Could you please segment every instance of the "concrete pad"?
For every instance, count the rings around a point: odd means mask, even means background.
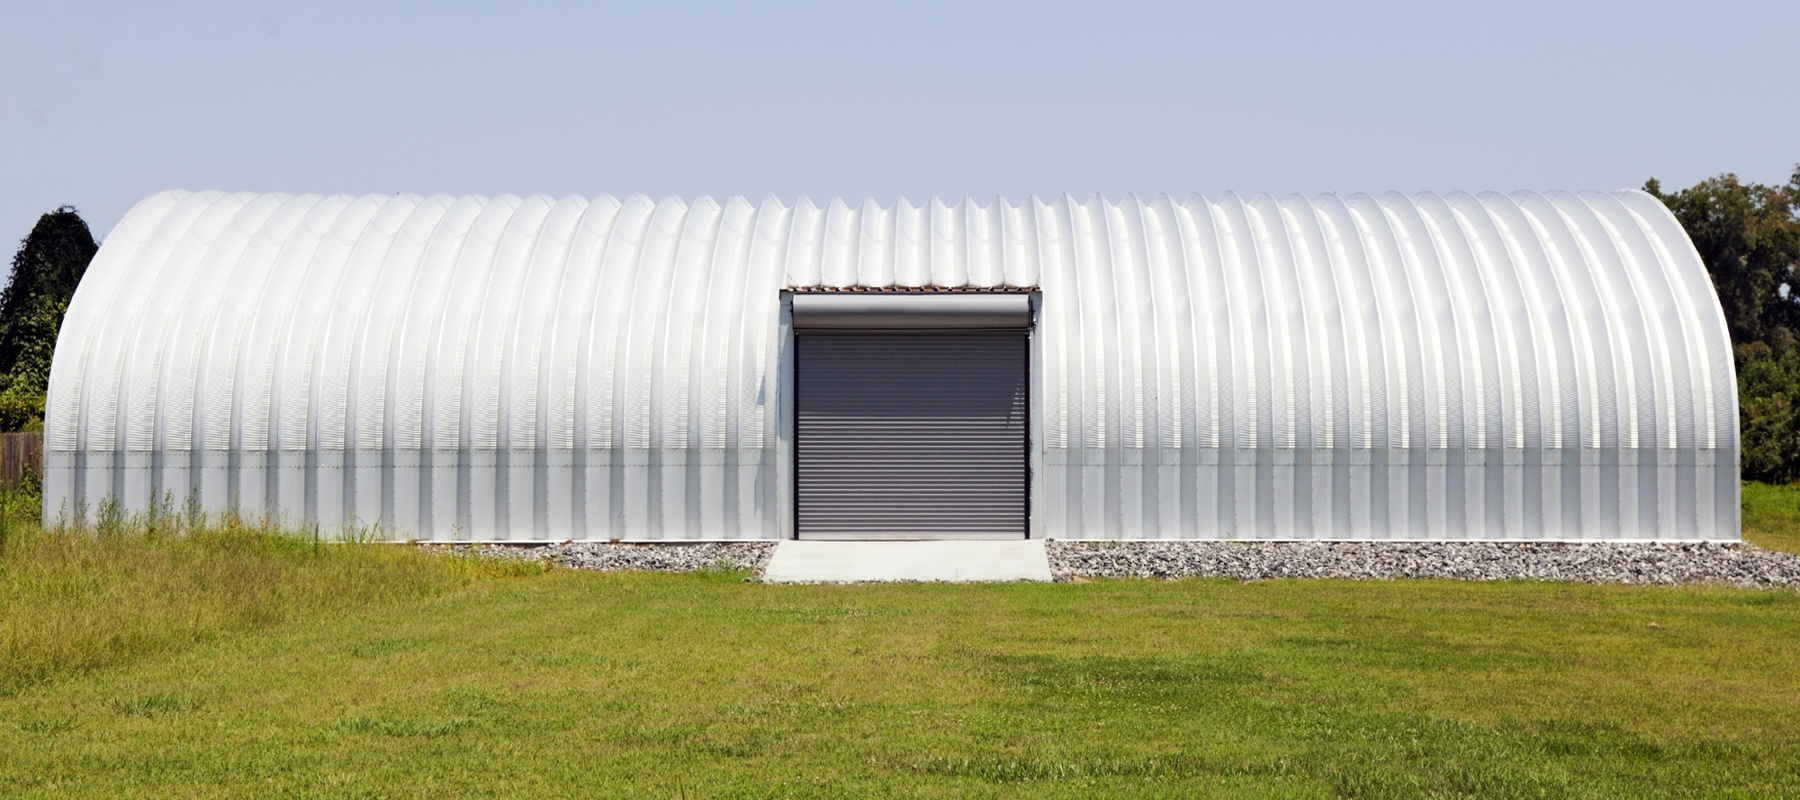
[[[771,583],[831,583],[917,581],[967,582],[988,581],[1052,581],[1044,540],[977,541],[780,541],[765,570],[764,580]]]

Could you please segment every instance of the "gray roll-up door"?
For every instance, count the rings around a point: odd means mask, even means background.
[[[1028,495],[1028,331],[1014,330],[857,332],[840,330],[799,330],[796,339],[796,395],[797,535],[804,539],[990,539],[1026,537]]]

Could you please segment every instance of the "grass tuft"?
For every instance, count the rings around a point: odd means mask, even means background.
[[[263,522],[252,524],[233,514],[209,518],[194,502],[178,506],[166,498],[141,515],[125,515],[116,502],[103,502],[90,520],[79,514],[67,524],[46,530],[35,523],[36,495],[0,491],[0,675],[0,695],[11,694],[56,675],[100,669],[204,644],[235,631],[275,626],[298,620],[352,613],[437,595],[476,581],[543,574],[548,568],[540,563],[434,556],[412,548],[374,542],[365,536],[330,542],[313,531],[295,533]]]
[[[341,732],[399,738],[438,738],[472,726],[473,720],[463,717],[431,716],[414,718],[402,717],[361,717],[342,721],[337,727]]]
[[[111,709],[122,715],[151,718],[200,711],[204,706],[204,702],[190,694],[176,693],[154,693],[125,698],[115,699],[106,703]]]

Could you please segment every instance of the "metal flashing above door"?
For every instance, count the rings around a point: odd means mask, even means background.
[[[1032,321],[1031,296],[1023,293],[912,293],[866,294],[856,293],[794,294],[792,301],[793,324],[797,330],[960,330],[1029,329]]]

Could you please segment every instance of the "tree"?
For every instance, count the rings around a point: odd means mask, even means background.
[[[1724,174],[1671,194],[1664,194],[1657,179],[1648,180],[1644,190],[1661,200],[1681,223],[1705,263],[1723,308],[1733,344],[1791,342],[1800,328],[1800,279],[1796,279],[1796,266],[1800,264],[1800,224],[1795,215],[1800,209],[1800,164],[1786,187],[1742,183],[1734,174]]]
[[[1800,414],[1796,413],[1800,398],[1800,348],[1790,347],[1783,352],[1776,352],[1761,341],[1737,347],[1740,408],[1741,473],[1744,478],[1773,483],[1789,483],[1800,479]]]
[[[1721,302],[1733,346],[1738,375],[1740,419],[1740,474],[1746,479],[1778,483],[1800,481],[1800,337],[1800,214],[1800,168],[1798,164],[1787,187],[1743,183],[1734,175],[1724,174],[1671,194],[1664,194],[1655,178],[1648,181],[1644,190],[1660,199],[1680,221],[1702,259]]]
[[[74,208],[65,206],[42,215],[13,258],[11,275],[5,289],[0,291],[0,429],[14,431],[41,426],[51,358],[63,315],[78,283],[98,248],[88,227]]]

